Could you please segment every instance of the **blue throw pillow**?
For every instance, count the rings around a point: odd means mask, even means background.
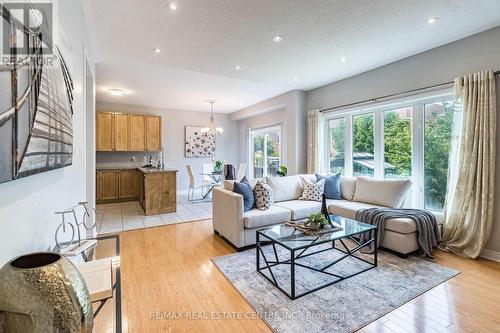
[[[341,174],[340,173],[336,175],[323,176],[316,173],[317,181],[319,181],[322,179],[326,179],[324,190],[324,193],[327,199],[333,199],[340,200],[342,199],[341,195],[340,182],[340,178]]]
[[[240,182],[234,182],[233,192],[240,194],[243,196],[244,206],[244,212],[246,212],[250,210],[254,207],[254,195],[253,190],[250,184],[246,178],[245,176]]]

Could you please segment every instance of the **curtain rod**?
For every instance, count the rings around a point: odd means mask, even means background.
[[[421,91],[435,88],[444,87],[450,85],[454,83],[454,80],[449,82],[443,83],[424,87],[410,90],[378,97],[364,100],[356,102],[345,104],[319,110],[319,112],[324,112],[351,107],[351,106],[355,106],[361,104],[365,104],[371,102],[375,102],[378,100],[385,99],[402,95],[409,94]],[[500,71],[495,71],[494,76],[500,75]]]

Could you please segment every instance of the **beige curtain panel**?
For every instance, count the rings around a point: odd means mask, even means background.
[[[493,71],[484,71],[455,79],[455,97],[462,102],[462,112],[454,126],[460,125],[456,150],[451,152],[450,158],[448,190],[445,208],[445,222],[443,240],[443,247],[455,253],[472,258],[477,258],[487,242],[491,232],[493,222],[495,171],[496,139],[496,106],[495,77]]]
[[[323,139],[323,126],[324,128],[323,118],[319,110],[313,110],[308,112],[307,125],[307,173],[320,173],[322,170],[322,159]]]

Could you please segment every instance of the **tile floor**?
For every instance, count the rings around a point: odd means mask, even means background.
[[[97,230],[98,234],[115,233],[130,230],[192,221],[204,219],[208,219],[212,217],[212,203],[209,201],[194,203],[189,202],[186,195],[178,195],[177,212],[150,216],[145,216],[144,211],[138,201],[97,205]]]

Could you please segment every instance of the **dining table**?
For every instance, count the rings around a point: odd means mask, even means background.
[[[222,179],[222,171],[213,171],[211,172],[201,172],[200,175],[209,177],[212,181],[209,189],[202,198],[201,200],[205,200],[208,196],[213,190],[216,186],[220,184]]]

